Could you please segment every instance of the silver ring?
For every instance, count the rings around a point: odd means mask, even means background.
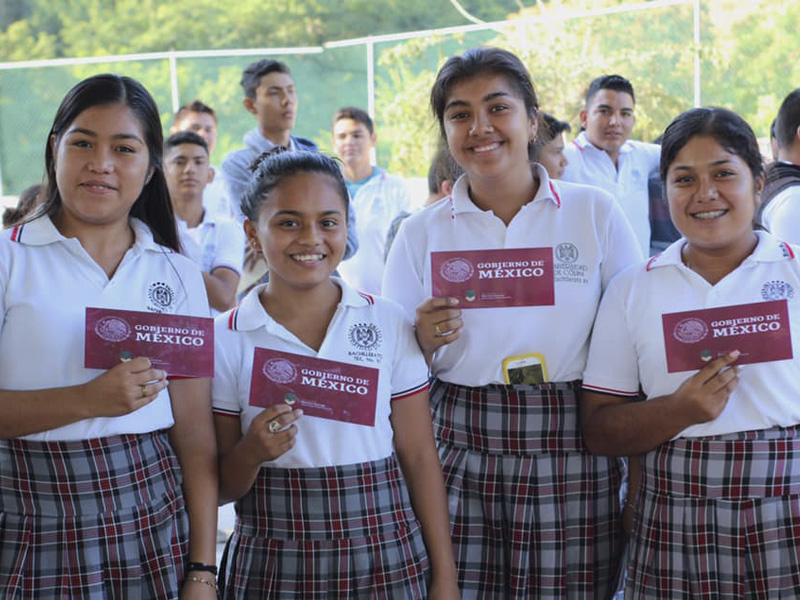
[[[268,426],[270,433],[274,433],[278,432],[281,428],[281,425],[276,421],[274,420],[269,422],[269,426]]]
[[[436,324],[435,327],[436,336],[439,337],[443,336],[442,335],[442,333],[440,329],[439,324]]]
[[[145,398],[147,397],[147,393],[146,388],[147,384],[141,384],[141,398]]]

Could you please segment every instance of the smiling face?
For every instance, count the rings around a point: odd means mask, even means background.
[[[245,220],[245,229],[249,243],[265,257],[269,270],[271,287],[282,286],[299,289],[306,289],[329,281],[329,277],[344,257],[346,242],[346,199],[342,198],[336,181],[330,175],[307,172],[289,176],[270,191],[268,198],[260,205],[257,222]]]
[[[687,239],[691,247],[719,253],[741,253],[751,246],[753,238],[752,220],[760,199],[760,194],[763,187],[763,177],[755,179],[747,163],[739,156],[722,147],[713,136],[698,135],[690,138],[677,154],[667,170],[666,179],[666,190],[672,219],[676,227]]]
[[[54,157],[56,181],[62,205],[58,217],[65,226],[90,224],[105,225],[127,222],[129,212],[153,171],[141,123],[129,108],[121,104],[96,105],[81,112],[67,128],[59,139],[50,137]]]
[[[446,99],[443,116],[444,130],[449,149],[456,162],[467,172],[471,185],[490,185],[523,176],[530,170],[528,159],[528,144],[535,136],[537,122],[528,115],[524,102],[514,85],[504,75],[480,74],[453,85]]]
[[[593,145],[607,152],[614,160],[618,156],[620,149],[630,136],[635,123],[634,106],[634,100],[629,93],[606,89],[601,89],[591,99],[586,109],[580,112],[580,119],[589,140]]]
[[[271,72],[261,78],[260,83],[256,90],[256,98],[245,98],[244,103],[247,110],[256,116],[262,133],[270,139],[278,138],[288,134],[295,125],[297,102],[295,86],[291,76],[287,73]]]
[[[333,143],[335,153],[350,171],[357,173],[366,170],[370,170],[370,152],[376,141],[376,135],[370,133],[365,124],[353,119],[343,118],[336,121],[333,127]]]

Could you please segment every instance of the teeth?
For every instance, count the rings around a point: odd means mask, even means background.
[[[483,146],[479,146],[473,147],[473,151],[477,153],[489,152],[499,147],[499,143],[494,143]]]
[[[713,219],[719,217],[723,215],[728,211],[725,210],[719,210],[715,211],[711,211],[699,213],[696,213],[692,215],[694,218],[705,219]]]
[[[299,261],[304,262],[309,262],[318,261],[323,259],[324,255],[320,254],[309,254],[305,255],[293,255],[292,258]]]

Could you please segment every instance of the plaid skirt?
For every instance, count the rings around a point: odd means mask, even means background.
[[[700,438],[680,438],[667,443],[643,456],[641,483],[635,501],[635,519],[631,542],[626,598],[709,598],[720,599],[800,597],[800,427],[794,426]]]
[[[407,489],[395,458],[391,457],[377,461],[341,466],[300,469],[261,468],[253,487],[236,505],[237,520],[224,561],[224,583],[222,597],[226,599],[296,598],[309,599],[422,599],[427,597],[428,561],[420,526],[412,510]]]
[[[0,441],[0,592],[4,599],[52,598],[122,600],[177,598],[187,549],[188,527],[177,460],[164,432],[117,436],[69,442],[41,442],[13,439]]]
[[[472,388],[436,381],[431,392],[435,431],[448,494],[454,549],[463,598],[565,599],[608,598],[614,593],[624,543],[619,509],[620,463],[612,458],[592,455],[586,450],[579,429],[577,396],[581,382]]]

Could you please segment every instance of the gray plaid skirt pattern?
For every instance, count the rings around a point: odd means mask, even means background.
[[[236,503],[236,525],[226,553],[223,599],[261,598],[344,599],[422,599],[427,597],[428,560],[419,524],[413,512],[406,486],[395,458],[391,456],[378,461],[350,465],[300,469],[281,469],[262,467],[252,489]]]
[[[699,438],[677,438],[643,456],[641,483],[635,501],[634,529],[631,540],[626,598],[705,598],[712,599],[769,598],[800,598],[800,429],[796,426]]]
[[[592,455],[587,451],[580,436],[577,398],[581,382],[549,383],[533,386],[510,386],[494,385],[472,388],[436,381],[431,392],[435,431],[450,504],[452,536],[463,598],[562,599],[611,597],[615,587],[623,545],[618,496],[621,476],[620,463],[612,458]]]
[[[0,441],[0,589],[5,599],[51,598],[128,600],[177,598],[182,578],[188,539],[188,527],[177,460],[164,432],[126,435],[67,442],[40,442],[15,439]]]

